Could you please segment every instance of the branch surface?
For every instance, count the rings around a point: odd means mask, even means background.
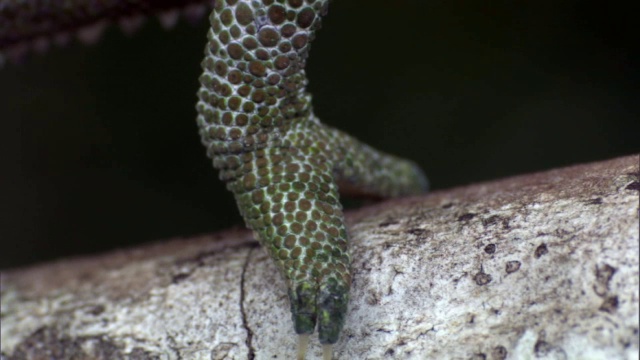
[[[639,155],[430,193],[425,196],[389,201],[348,213],[354,276],[349,313],[343,335],[335,348],[338,359],[426,358],[503,359],[539,358],[558,359],[636,359],[639,349]],[[232,230],[196,238],[171,240],[97,256],[63,260],[1,273],[2,330],[1,339],[3,359],[85,358],[100,359],[285,359],[295,357],[295,335],[292,329],[285,286],[266,253],[261,250],[248,231]],[[320,358],[322,349],[313,340],[308,358]]]

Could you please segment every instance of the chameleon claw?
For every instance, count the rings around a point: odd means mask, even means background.
[[[311,284],[307,283],[299,283],[289,294],[290,303],[291,307],[292,319],[294,323],[294,328],[297,334],[302,335],[307,335],[312,334],[316,326],[316,318],[317,310],[315,302],[316,297],[315,290]]]
[[[348,300],[349,287],[339,283],[332,278],[326,283],[319,288],[317,307],[318,307],[318,329],[320,342],[325,345],[336,343],[342,329],[346,315]]]
[[[294,330],[299,336],[297,359],[305,359],[309,338],[317,326],[324,360],[332,358],[332,345],[337,342],[346,317],[351,278],[348,239],[342,208],[339,202],[339,183],[343,182],[367,194],[383,197],[417,194],[427,189],[427,180],[415,164],[380,152],[335,129],[322,125],[312,112],[311,97],[304,89],[307,82],[304,69],[311,41],[330,0],[266,1],[236,0],[214,2],[214,10],[210,18],[212,25],[205,57],[197,108],[201,139],[227,187],[234,193],[238,206],[247,226],[253,230],[276,263],[287,282]]]
[[[300,334],[298,338],[298,343],[297,360],[304,360],[307,351],[309,340],[309,334]]]
[[[313,333],[317,322],[320,341],[323,345],[323,359],[332,359],[332,344],[336,343],[340,334],[346,314],[348,299],[348,286],[334,278],[330,278],[318,287],[306,282],[300,283],[289,293],[295,330],[299,334],[297,360],[304,360],[309,340],[309,335]]]
[[[333,352],[333,348],[332,344],[324,344],[323,347],[323,360],[331,360],[332,358]]]
[[[297,360],[303,360],[305,359],[310,337],[311,336],[307,334],[302,334],[304,335],[299,335],[298,339]],[[323,352],[323,360],[332,360],[333,356],[333,344],[324,344],[322,348]]]

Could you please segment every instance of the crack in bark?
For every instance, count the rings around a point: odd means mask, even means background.
[[[242,269],[240,287],[240,308],[242,320],[243,327],[246,329],[247,335],[245,343],[248,349],[248,359],[253,360],[255,357],[255,350],[252,344],[253,332],[248,324],[247,317],[244,306],[245,296],[245,276],[253,250],[255,248],[250,248],[248,252],[247,257]]]

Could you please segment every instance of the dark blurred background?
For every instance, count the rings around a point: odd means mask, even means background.
[[[615,2],[530,2],[496,1],[351,0],[334,1],[313,48],[308,68],[316,113],[325,121],[380,149],[416,160],[428,172],[434,190],[585,162],[603,160],[640,151],[639,80],[635,13]],[[0,183],[0,269],[67,256],[99,252],[149,241],[200,234],[242,224],[232,198],[212,168],[197,135],[195,101],[208,22],[193,26],[182,20],[173,31],[164,31],[154,19],[133,36],[123,35],[116,26],[109,29],[97,47],[74,44],[64,49],[52,49],[44,56],[32,56],[26,64],[0,69],[0,150],[3,155]]]

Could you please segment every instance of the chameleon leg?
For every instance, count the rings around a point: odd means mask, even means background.
[[[415,164],[377,151],[339,131],[323,125],[313,114],[310,95],[305,91],[307,81],[304,69],[311,43],[328,7],[329,0],[215,0],[211,16],[197,108],[201,139],[228,189],[233,192],[245,221],[274,260],[287,282],[294,328],[300,336],[299,358],[304,358],[309,336],[317,326],[325,360],[331,358],[332,344],[337,341],[346,316],[351,278],[347,233],[337,190],[384,197],[414,194],[427,190],[426,178]],[[122,1],[97,7],[90,1],[57,2],[43,10],[29,2],[14,1],[7,5],[0,0],[0,6],[10,11],[0,12],[0,39],[0,50],[61,30],[69,31],[116,15],[148,9],[152,1]],[[153,5],[162,8],[185,2],[167,1]]]
[[[256,152],[253,156],[251,168],[256,170],[227,185],[236,196],[239,208],[249,228],[253,229],[262,244],[268,251],[287,280],[295,331],[299,334],[312,334],[318,322],[321,343],[336,343],[345,316],[350,283],[349,260],[347,249],[347,235],[338,194],[337,186],[333,180],[333,166],[324,156],[315,153],[316,147],[301,147],[293,143],[288,149],[279,148]],[[307,135],[291,131],[287,138]]]
[[[385,198],[413,195],[426,192],[429,186],[427,178],[414,162],[383,153],[336,129],[321,124],[318,129],[311,130],[318,133],[318,138],[325,139],[330,149],[329,153],[335,165],[335,175],[342,194],[363,195]]]
[[[293,186],[301,190],[307,190],[304,197],[313,201],[311,207],[305,206],[303,210],[311,210],[309,216],[297,213],[296,220],[312,219],[302,223],[304,229],[310,231],[303,236],[312,239],[310,244],[301,244],[308,249],[321,249],[325,252],[318,258],[316,251],[307,252],[308,257],[305,261],[315,269],[322,270],[318,273],[311,273],[316,280],[318,275],[323,279],[315,295],[318,319],[319,341],[324,344],[331,344],[336,342],[344,321],[350,281],[349,260],[347,249],[348,238],[338,194],[338,182],[357,190],[361,193],[381,197],[398,196],[416,194],[426,191],[428,186],[426,178],[420,169],[413,163],[378,151],[340,131],[321,124],[319,120],[311,114],[310,121],[298,124],[292,128],[286,138],[292,146],[288,151],[300,159],[302,172]],[[313,331],[314,322],[309,322],[309,326],[304,328],[298,326],[296,314],[314,313],[306,311],[307,307],[300,301],[313,296],[303,293],[308,288],[304,282],[291,289],[302,289],[290,295],[294,320],[298,333],[307,333],[307,330]],[[295,301],[302,306],[296,308]],[[299,275],[300,280],[307,277]]]
[[[424,176],[414,164],[379,152],[336,130],[324,126],[315,120],[291,127],[284,138],[283,147],[267,148],[243,154],[244,168],[250,170],[235,180],[228,182],[228,188],[235,194],[239,208],[248,227],[253,229],[287,280],[295,331],[299,334],[311,334],[318,324],[320,343],[331,344],[337,341],[346,313],[350,280],[348,246],[348,238],[338,194],[337,177],[357,188],[362,188],[365,192],[381,196],[404,195],[423,191],[426,185]]]
[[[287,282],[294,329],[300,335],[299,358],[303,358],[309,336],[317,327],[325,358],[331,358],[331,345],[337,341],[346,316],[351,278],[348,238],[338,194],[338,183],[362,193],[384,197],[418,193],[426,188],[426,181],[420,170],[412,163],[379,152],[337,130],[324,126],[313,114],[310,95],[304,90],[307,82],[304,67],[311,42],[328,5],[328,0],[227,0],[215,2],[204,60],[197,108],[201,139],[228,189],[234,193],[240,211],[246,223],[269,253]]]

